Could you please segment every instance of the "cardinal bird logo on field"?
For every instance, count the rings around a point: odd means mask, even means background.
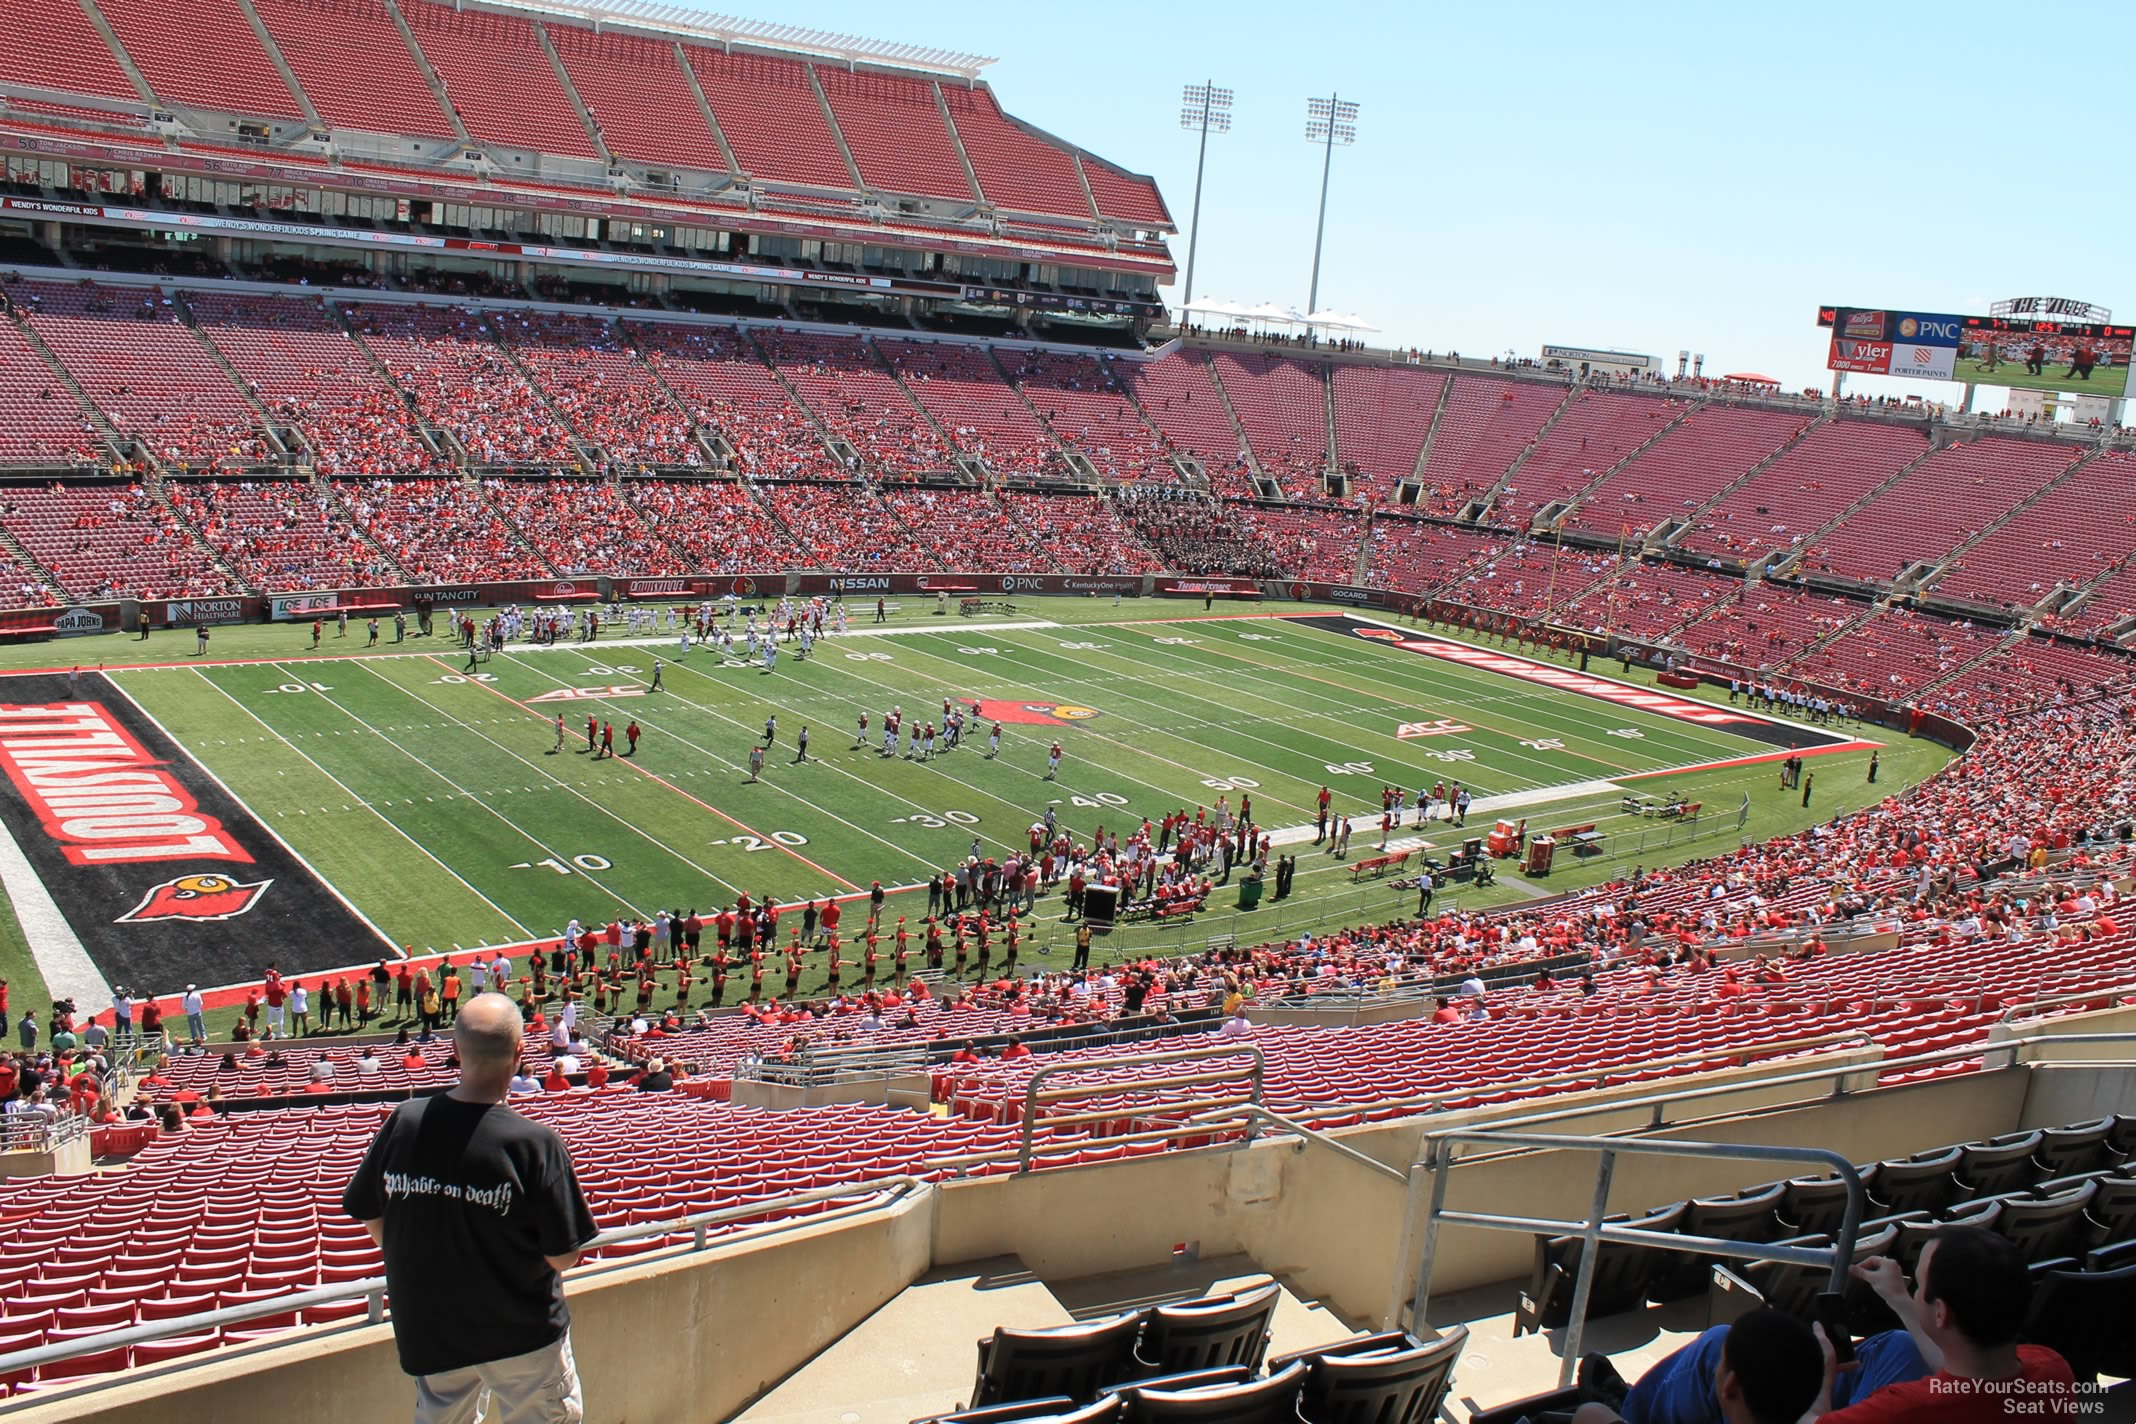
[[[982,714],[987,720],[1026,725],[1064,725],[1091,720],[1101,715],[1098,710],[1083,705],[1021,700],[1001,701],[981,702]]]
[[[134,909],[118,918],[117,923],[177,920],[224,920],[245,913],[255,905],[272,880],[242,883],[221,875],[209,873],[183,876],[150,888]]]

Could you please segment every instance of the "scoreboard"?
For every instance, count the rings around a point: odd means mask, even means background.
[[[1818,308],[1818,326],[1831,332],[1827,365],[1832,370],[2080,394],[2117,399],[2136,393],[2136,325],[2111,323],[2107,309],[2076,303],[2064,304],[2070,317],[2028,302],[1996,304],[2003,311],[1992,315],[1947,315],[1827,304]],[[2101,318],[2079,321],[2070,315]]]

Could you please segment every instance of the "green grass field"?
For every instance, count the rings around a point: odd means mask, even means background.
[[[788,901],[912,884],[979,847],[986,856],[1024,847],[1028,827],[1052,806],[1078,839],[1177,809],[1252,796],[1256,822],[1275,830],[1308,825],[1321,784],[1359,821],[1350,860],[1373,854],[1382,783],[1466,782],[1480,799],[1516,795],[1533,832],[1593,820],[1612,835],[1607,852],[1531,885],[1515,874],[1458,900],[1476,906],[1571,889],[1629,868],[1683,860],[1805,825],[1930,774],[1943,749],[1866,728],[1884,747],[1881,785],[1864,785],[1865,750],[1814,757],[1819,796],[1806,811],[1768,763],[1675,770],[1773,753],[1773,744],[1350,638],[1278,616],[1328,611],[1277,606],[1252,617],[1204,618],[1189,604],[1035,603],[1037,617],[973,626],[907,607],[888,627],[826,640],[806,663],[784,655],[772,675],[697,650],[678,662],[672,642],[510,649],[469,678],[463,653],[438,638],[362,652],[355,632],[316,651],[295,625],[217,629],[213,665],[189,658],[191,639],[100,639],[6,650],[0,670],[103,659],[114,681],[389,938],[421,952],[551,937],[567,922],[728,903],[739,889]],[[1189,927],[1121,927],[1107,950],[1196,948],[1214,932],[1259,939],[1403,913],[1415,900],[1378,882],[1353,887],[1347,866],[1304,845],[1293,899],[1240,915],[1226,890]],[[914,720],[938,719],[945,696],[1007,705],[1084,707],[1097,715],[1051,724],[1010,722],[999,759],[986,759],[983,734],[925,764],[879,755],[882,715],[896,703]],[[1704,801],[1698,837],[1620,812],[1624,788]],[[595,759],[584,752],[587,712],[644,729],[635,758]],[[560,690],[643,686],[656,656],[667,662],[662,693],[537,703]],[[759,784],[747,782],[747,757],[771,713],[780,728]],[[0,924],[0,966],[34,975],[13,923]],[[1056,898],[1041,901],[1040,949],[1066,941]],[[1452,848],[1461,835],[1443,824],[1398,840]],[[894,894],[889,913],[921,917],[925,893]],[[1059,781],[1045,780],[1046,751],[1056,737],[1066,754]],[[853,747],[859,711],[870,714],[870,744]],[[812,736],[808,762],[792,760],[804,724]],[[257,964],[233,962],[228,981],[256,978]],[[570,735],[557,753],[552,718],[561,710]],[[1468,833],[1487,831],[1494,815],[1478,807]],[[162,665],[124,667],[145,651]]]

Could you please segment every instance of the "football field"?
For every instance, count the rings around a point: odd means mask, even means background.
[[[1376,855],[1382,786],[1405,787],[1413,807],[1392,846],[1441,856],[1503,815],[1540,832],[1592,821],[1609,837],[1592,861],[1564,855],[1552,881],[1505,880],[1496,899],[1550,893],[1626,867],[1632,842],[1676,846],[1649,864],[1730,848],[1794,810],[1792,793],[1739,829],[1745,795],[1771,802],[1772,758],[1794,747],[1825,749],[1810,765],[1865,759],[1877,729],[1815,729],[1668,692],[1598,659],[1592,676],[1325,610],[1205,616],[1168,604],[1115,610],[1068,601],[1033,605],[1041,616],[961,623],[908,609],[891,623],[823,640],[805,661],[784,652],[775,669],[646,637],[544,647],[515,644],[472,671],[464,651],[441,637],[361,651],[358,630],[311,652],[308,630],[283,626],[223,630],[212,662],[185,656],[175,636],[152,645],[162,665],[118,666],[135,644],[99,641],[108,670],[82,676],[71,697],[122,713],[149,752],[164,737],[185,755],[170,759],[258,850],[219,864],[154,853],[132,868],[29,857],[99,975],[147,991],[254,981],[269,958],[304,972],[367,962],[388,942],[422,953],[550,938],[566,923],[726,905],[742,892],[791,903],[887,888],[890,917],[925,914],[924,881],[967,856],[1020,852],[1049,807],[1077,840],[1229,799],[1301,858],[1296,893],[1283,905],[1235,916],[1235,888],[1214,896],[1201,931],[1288,933],[1316,916],[1339,923],[1401,913],[1415,898],[1353,882],[1352,863]],[[921,761],[882,751],[885,714],[940,723],[945,699],[982,706],[985,720],[960,747]],[[1626,795],[1676,791],[1703,802],[1698,840],[1622,810]],[[1415,824],[1418,789],[1458,781],[1477,799],[1466,830]],[[1311,845],[1315,801],[1324,784],[1357,826],[1347,864]],[[24,850],[55,818],[30,802],[17,755],[9,827]],[[10,709],[65,700],[64,677],[47,672],[4,681]],[[1122,925],[1110,947],[1200,947],[1193,928]],[[1040,899],[1041,942],[1065,939],[1057,896]],[[588,751],[588,715],[613,725],[615,756]],[[1843,791],[1795,815],[1793,825],[1830,815]],[[1002,751],[989,757],[985,731],[1000,721]],[[767,748],[760,779],[748,776],[754,746]],[[36,914],[14,895],[34,947]]]

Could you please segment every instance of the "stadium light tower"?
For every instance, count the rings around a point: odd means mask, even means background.
[[[1219,134],[1229,132],[1231,122],[1232,90],[1215,87],[1212,82],[1184,85],[1180,123],[1183,129],[1199,131],[1200,137],[1182,315],[1184,319],[1192,299],[1195,255],[1199,233],[1199,213],[1207,140],[1212,131]]]
[[[1309,98],[1306,137],[1324,147],[1323,179],[1317,224],[1311,283],[1307,312],[1309,316],[1319,311],[1317,294],[1333,146],[1349,146],[1355,143],[1358,104],[1332,95],[1327,98]]]

